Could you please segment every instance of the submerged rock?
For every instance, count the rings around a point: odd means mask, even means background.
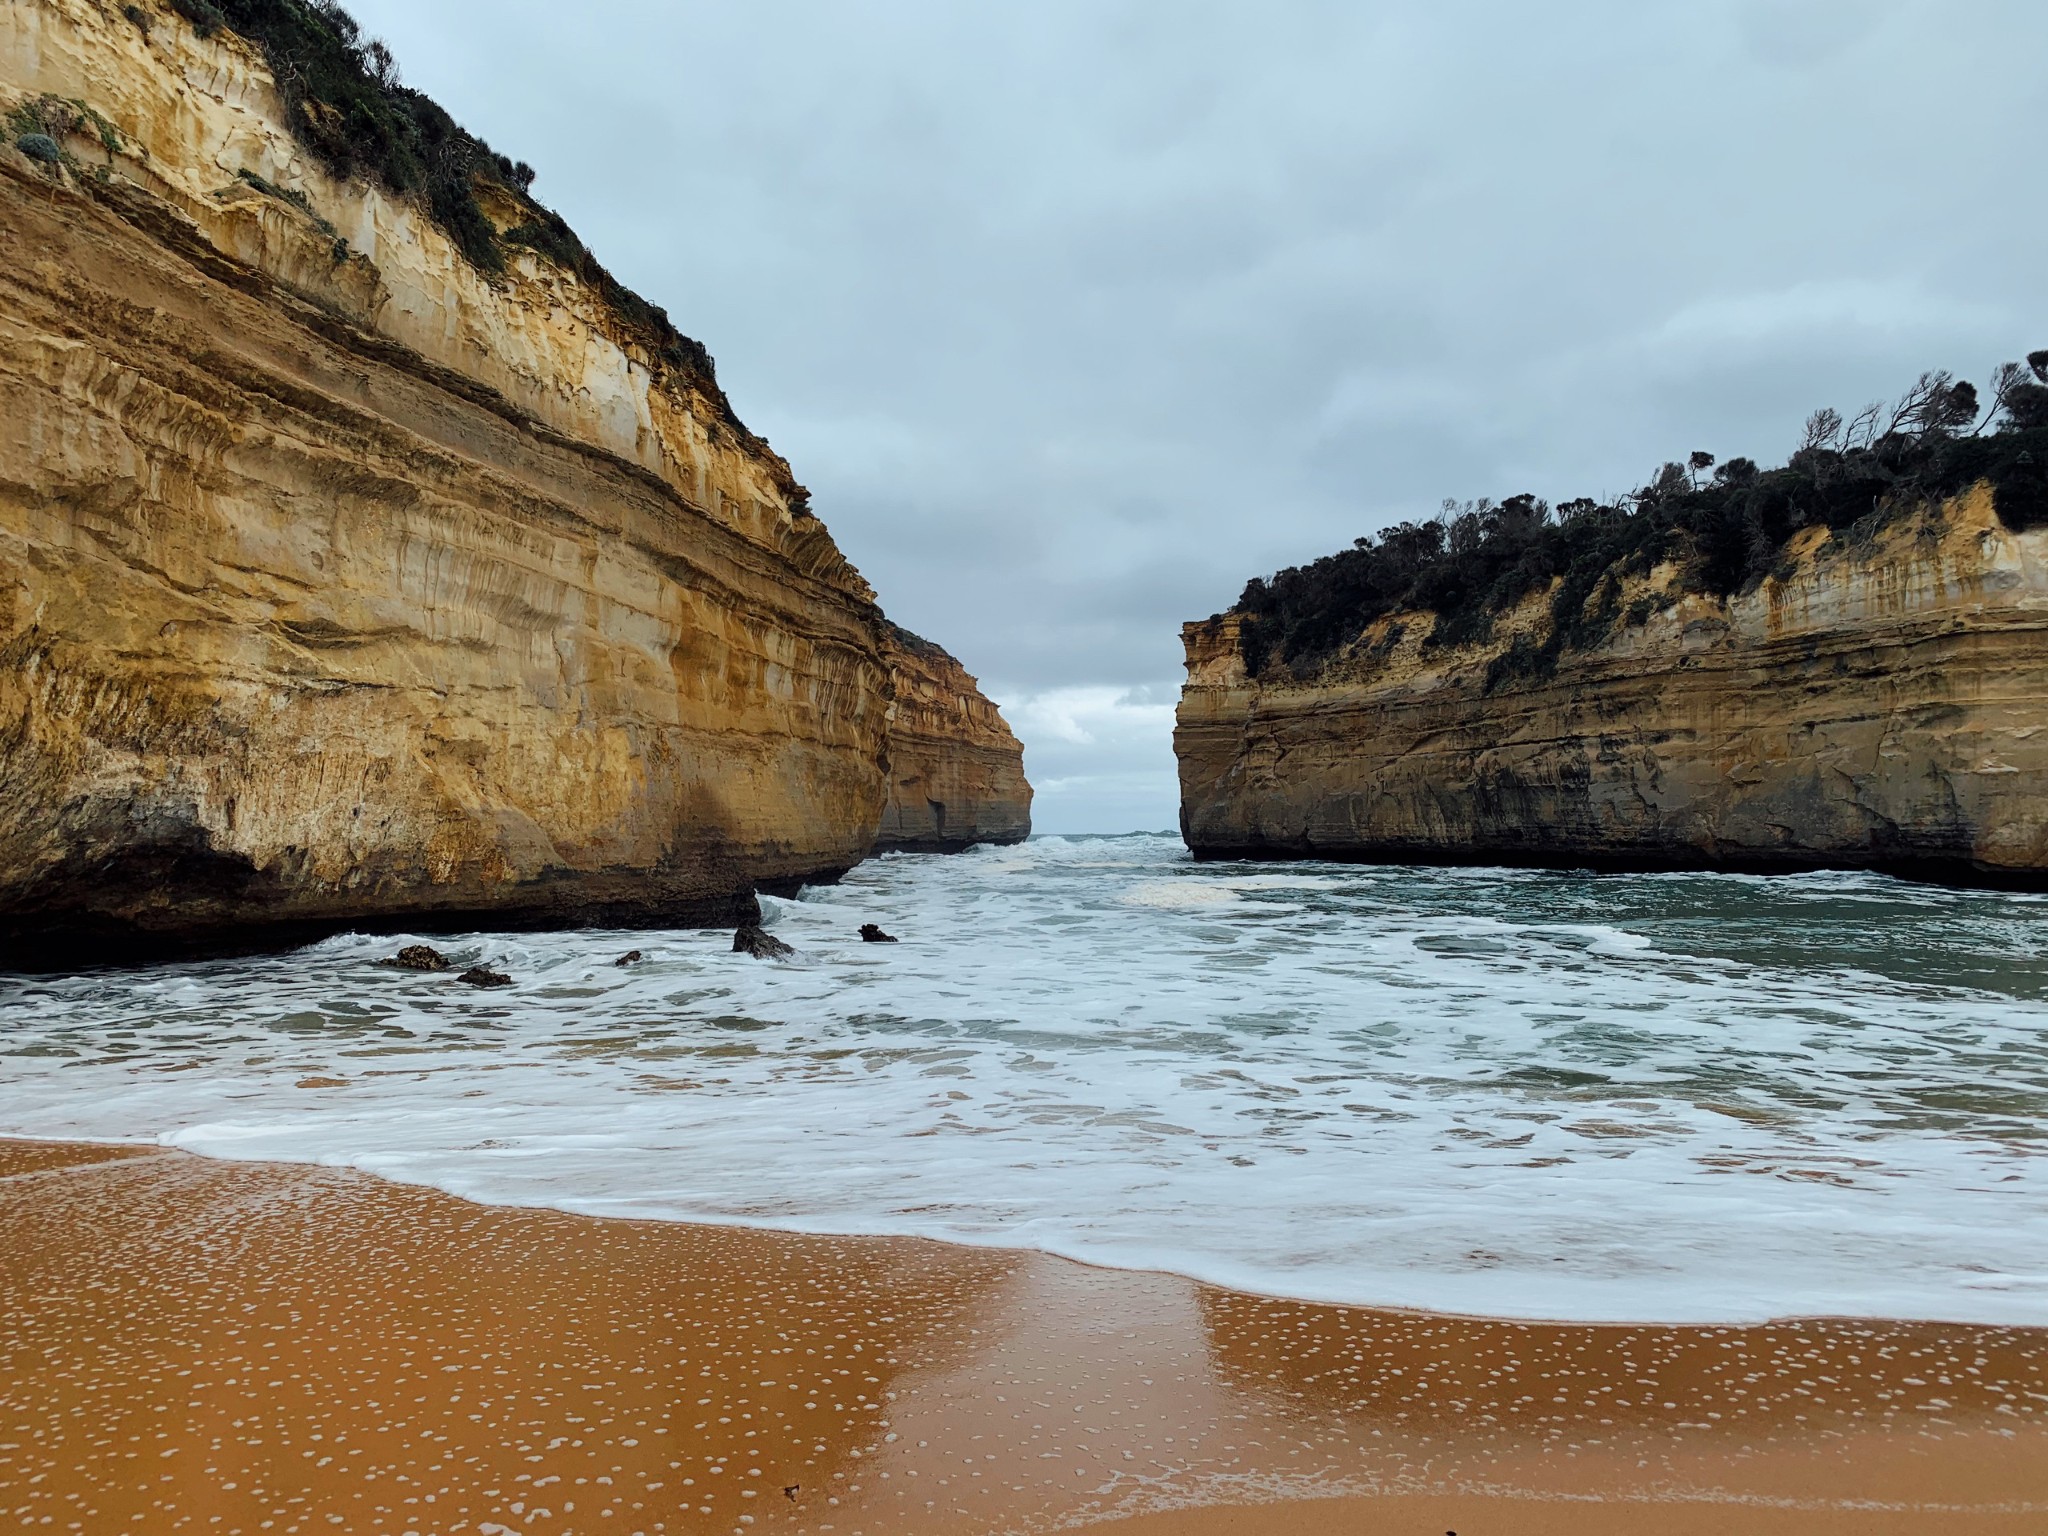
[[[403,947],[395,956],[380,962],[389,967],[412,971],[431,972],[445,971],[451,968],[451,963],[447,957],[430,946],[423,944],[414,944]]]
[[[617,967],[627,967],[640,961],[643,957],[642,951],[634,949],[619,957],[614,963]]]
[[[897,943],[897,939],[883,930],[875,923],[862,924],[859,931],[861,939],[868,943]]]
[[[461,982],[475,987],[486,988],[506,987],[512,984],[512,979],[506,974],[480,964],[471,968],[460,975],[457,979]]]
[[[758,925],[750,924],[741,927],[736,931],[732,948],[734,953],[743,953],[757,959],[786,959],[796,954],[794,948],[769,934]]]

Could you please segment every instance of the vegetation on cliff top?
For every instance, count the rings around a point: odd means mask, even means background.
[[[1683,589],[1725,595],[1753,586],[1776,567],[1789,540],[1804,527],[1871,528],[1894,512],[1989,482],[2000,521],[2016,530],[2048,523],[2048,349],[1996,370],[1986,397],[1944,371],[1924,374],[1898,402],[1870,405],[1847,422],[1830,408],[1815,412],[1787,465],[1767,470],[1742,457],[1719,464],[1704,451],[1665,465],[1647,486],[1607,504],[1585,497],[1553,506],[1530,494],[1444,506],[1440,516],[1360,538],[1347,550],[1248,584],[1238,602],[1245,666],[1254,677],[1277,665],[1308,677],[1382,617],[1408,611],[1435,615],[1426,647],[1453,647],[1487,640],[1495,617],[1553,581],[1548,632],[1540,643],[1522,637],[1490,667],[1488,687],[1518,676],[1547,676],[1564,650],[1597,642],[1617,622],[1641,622],[1648,612],[1620,608],[1621,581],[1667,560],[1678,561]]]
[[[556,214],[531,197],[532,167],[512,161],[460,126],[431,98],[402,84],[392,52],[380,39],[368,38],[338,0],[167,0],[203,37],[229,28],[260,47],[278,84],[293,134],[329,172],[341,179],[366,179],[420,203],[474,266],[490,277],[504,273],[506,246],[527,247],[569,271],[599,296],[636,340],[714,403],[729,424],[752,443],[716,381],[713,359],[702,344],[677,332],[666,312],[614,279]],[[520,208],[523,221],[501,231],[485,211],[477,191],[485,183]],[[147,14],[130,5],[124,14],[147,30]]]
[[[942,647],[884,618],[883,625],[889,636],[899,648],[936,666],[960,666],[958,660]]]

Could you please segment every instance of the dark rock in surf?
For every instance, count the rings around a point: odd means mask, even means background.
[[[478,988],[492,988],[510,986],[513,980],[506,974],[482,965],[478,965],[464,972],[457,979],[461,982]]]
[[[413,944],[402,948],[395,956],[379,962],[387,967],[422,972],[437,972],[451,969],[451,963],[445,955],[425,944]]]
[[[732,948],[734,953],[743,953],[757,959],[785,959],[795,955],[795,949],[769,934],[758,925],[750,924],[741,927],[736,931]]]
[[[643,957],[641,950],[634,949],[621,956],[614,962],[615,966],[622,967],[630,966],[640,961]]]
[[[859,930],[861,939],[868,943],[897,943],[897,939],[883,930],[875,923],[862,924]]]

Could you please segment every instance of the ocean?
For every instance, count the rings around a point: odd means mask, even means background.
[[[514,977],[499,991],[379,965],[408,938],[346,935],[283,955],[0,982],[0,1133],[164,1143],[213,1156],[341,1164],[474,1199],[597,1214],[1038,1248],[1094,1264],[1169,1270],[1248,1290],[1307,1299],[1513,1317],[1725,1323],[1813,1313],[2048,1325],[2048,898],[1911,884],[1873,875],[1636,875],[1314,864],[1196,864],[1172,836],[1132,835],[878,859],[793,901],[764,898],[772,931],[799,951],[787,964],[731,954],[729,932],[577,932],[428,938],[462,965],[484,961]],[[865,921],[900,936],[894,946],[860,942]]]

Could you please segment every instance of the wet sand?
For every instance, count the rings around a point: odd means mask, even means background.
[[[1318,1306],[1225,1292],[1172,1276],[1096,1270],[1039,1255],[894,1239],[824,1238],[489,1208],[347,1171],[0,1142],[0,1516],[10,1528],[94,1532],[514,1532],[1027,1532],[1113,1520],[1119,1536],[1245,1536],[1314,1531],[1523,1536],[1671,1533],[2030,1533],[2048,1529],[2048,1332],[1953,1325],[1802,1321],[1749,1329],[1534,1325]]]

